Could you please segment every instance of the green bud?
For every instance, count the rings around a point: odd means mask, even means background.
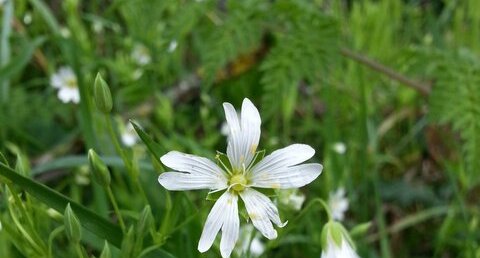
[[[134,235],[133,226],[131,226],[124,237],[121,247],[121,258],[127,258],[134,257],[133,250],[134,252],[134,245],[135,239]]]
[[[64,217],[65,230],[68,238],[72,241],[76,243],[80,242],[81,236],[81,227],[80,223],[78,219],[71,208],[70,204],[69,202],[65,210]]]
[[[330,221],[324,225],[321,235],[321,243],[323,248],[326,248],[328,240],[331,239],[335,242],[336,245],[340,247],[342,244],[343,238],[343,234],[344,230],[342,225],[334,221]]]
[[[111,179],[109,171],[106,165],[96,153],[93,149],[90,149],[88,153],[88,157],[90,168],[92,171],[95,179],[97,183],[98,183],[104,187],[108,187],[110,185]]]
[[[112,256],[111,257],[111,252],[107,241],[105,241],[103,250],[100,256],[100,258],[111,258]]]
[[[365,235],[370,228],[372,224],[371,222],[365,222],[367,223],[363,223],[356,226],[350,231],[350,235],[355,238],[355,236]]]
[[[113,104],[112,103],[112,98],[110,90],[108,85],[103,79],[100,74],[101,73],[98,73],[95,80],[94,87],[94,97],[96,105],[99,111],[106,114],[110,113],[112,109]]]
[[[136,226],[136,233],[138,238],[142,238],[145,233],[150,227],[153,221],[153,219],[150,206],[148,204],[143,210],[140,216]]]

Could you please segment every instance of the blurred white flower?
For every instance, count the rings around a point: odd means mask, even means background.
[[[323,248],[321,258],[359,258],[359,257],[351,245],[345,234],[343,227],[339,224],[335,222],[328,222],[323,229],[327,231],[322,233],[326,239],[324,239]]]
[[[51,76],[50,81],[51,85],[59,91],[57,95],[60,100],[65,103],[71,102],[75,103],[79,103],[80,99],[80,95],[78,87],[77,78],[73,70],[69,67],[61,67],[58,71]]]
[[[0,231],[2,231],[3,227],[1,221],[0,222]],[[3,2],[0,2],[0,7],[2,3]],[[0,1],[1,1],[2,0],[0,0]]]
[[[92,25],[92,29],[95,33],[99,34],[103,32],[104,28],[104,26],[101,21],[96,20],[94,21],[93,21]]]
[[[254,231],[254,227],[250,224],[246,224],[240,228],[240,237],[236,245],[241,248],[236,249],[237,256],[242,257],[248,253],[251,255],[248,257],[258,257],[264,253],[265,249],[265,245]],[[252,238],[253,235],[253,240]]]
[[[71,34],[70,30],[66,27],[61,27],[60,30],[60,35],[64,38],[70,38]]]
[[[76,184],[81,185],[89,185],[90,183],[90,174],[88,166],[81,166],[77,172],[75,174],[75,180]]]
[[[332,216],[334,220],[343,221],[345,214],[346,211],[348,210],[349,204],[348,198],[344,196],[346,193],[344,188],[340,187],[334,192],[330,192],[329,197],[328,204],[330,209],[332,213]]]
[[[302,193],[297,189],[290,189],[286,190],[283,190],[278,193],[278,199],[281,204],[291,209],[296,211],[300,210],[306,198],[304,194]]]
[[[146,65],[150,63],[151,62],[151,58],[150,51],[147,47],[141,44],[136,44],[133,49],[131,56],[134,61],[139,65]]]
[[[347,149],[346,145],[342,142],[338,142],[333,145],[333,149],[336,153],[344,155]]]
[[[0,0],[0,7],[4,6],[3,5],[7,0]],[[1,225],[1,224],[0,223],[0,225]]]
[[[122,142],[125,146],[130,147],[136,144],[138,140],[138,136],[132,124],[128,123],[123,129],[123,130],[121,133],[121,138]]]
[[[315,150],[306,144],[294,144],[279,150],[275,151],[255,164],[252,163],[258,155],[257,148],[260,137],[261,118],[257,109],[249,99],[244,99],[242,106],[240,118],[231,103],[223,103],[226,118],[230,131],[227,148],[227,156],[231,166],[225,165],[220,156],[216,156],[221,167],[209,159],[175,151],[170,152],[161,157],[161,161],[164,165],[173,169],[175,171],[162,173],[158,179],[159,183],[167,189],[172,191],[206,189],[216,192],[225,190],[216,202],[208,215],[198,246],[199,252],[206,252],[212,245],[219,231],[222,230],[220,245],[220,250],[222,257],[229,257],[239,237],[239,229],[240,223],[238,211],[238,198],[242,199],[250,219],[255,227],[268,239],[275,239],[278,235],[272,224],[282,227],[286,224],[280,220],[278,209],[268,197],[253,188],[289,189],[301,187],[315,180],[320,174],[323,168],[321,164],[316,163],[300,164],[314,156]]]
[[[132,75],[132,79],[135,80],[137,80],[141,78],[143,74],[143,70],[141,69],[135,69]]]
[[[178,45],[178,44],[176,40],[172,40],[169,45],[168,48],[168,52],[170,52],[171,53],[175,51]]]
[[[30,12],[28,12],[24,15],[23,20],[24,24],[27,25],[31,24],[32,20],[32,16]]]

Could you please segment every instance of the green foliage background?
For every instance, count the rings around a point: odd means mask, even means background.
[[[267,249],[262,257],[319,257],[321,253],[320,236],[326,217],[317,201],[339,187],[345,187],[351,204],[344,223],[349,230],[367,221],[372,223],[368,231],[353,236],[360,257],[480,257],[480,10],[480,1],[474,0],[391,0],[241,1],[113,0],[105,1],[51,0],[5,0],[0,6],[0,147],[1,155],[0,198],[0,257],[111,257],[188,257],[219,257],[218,245],[204,255],[197,252],[198,239],[212,202],[205,200],[206,192],[169,193],[155,181],[164,169],[157,158],[172,149],[213,158],[216,150],[225,151],[226,141],[220,131],[224,118],[221,104],[226,101],[239,107],[243,98],[248,97],[258,106],[262,117],[261,146],[267,153],[295,142],[307,143],[317,150],[314,160],[325,165],[324,172],[314,183],[300,190],[308,197],[301,212],[281,207],[281,218],[290,222],[286,228],[279,230],[279,238],[266,243]],[[88,167],[87,150],[94,148],[110,168],[112,179],[111,188],[127,226],[122,234],[107,192],[94,182]],[[61,66],[71,66],[77,75],[82,101],[78,105],[61,103],[50,85],[50,76]],[[112,90],[114,105],[112,117],[98,113],[93,100],[93,82],[98,71],[102,74]],[[109,124],[118,135],[129,119],[135,119],[145,143],[119,150],[112,139]],[[72,242],[65,232],[62,214],[69,202],[83,227],[81,243]],[[143,67],[134,61],[131,53],[138,43],[147,48],[152,61]],[[340,141],[348,147],[344,154],[336,153],[333,146]],[[173,41],[178,46],[171,52]]]

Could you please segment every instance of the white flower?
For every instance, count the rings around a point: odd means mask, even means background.
[[[299,164],[313,157],[315,152],[313,148],[304,144],[294,144],[279,150],[275,151],[255,164],[253,162],[257,156],[256,152],[260,137],[261,118],[257,109],[250,100],[244,98],[240,118],[230,103],[223,103],[227,122],[231,131],[228,138],[227,153],[228,159],[231,166],[227,166],[218,158],[222,168],[209,159],[183,153],[172,151],[161,157],[162,163],[176,171],[162,173],[158,179],[159,183],[168,190],[184,190],[209,189],[214,192],[225,190],[211,210],[207,218],[198,246],[199,252],[205,252],[211,247],[220,229],[222,230],[220,249],[222,257],[229,257],[239,236],[239,227],[240,223],[237,204],[239,196],[244,203],[249,217],[255,227],[268,239],[273,239],[277,237],[277,233],[272,224],[282,227],[286,224],[281,222],[277,208],[269,198],[253,188],[268,188],[283,189],[298,188],[310,183],[320,175],[323,167],[319,163]]]
[[[328,204],[330,209],[331,210],[333,219],[340,221],[344,220],[344,215],[347,210],[348,210],[349,204],[348,198],[345,197],[345,190],[343,187],[339,187],[335,192],[331,192],[330,191]]]
[[[51,85],[58,90],[58,97],[62,102],[66,103],[70,102],[77,103],[80,101],[80,95],[78,87],[77,78],[73,70],[69,67],[61,67],[56,73],[51,76],[50,81]]]
[[[27,25],[31,24],[32,20],[32,16],[30,12],[28,12],[24,15],[23,20],[24,24]]]
[[[61,27],[60,30],[60,35],[64,38],[70,38],[71,34],[70,30],[66,27]]]
[[[150,51],[148,48],[141,44],[136,44],[133,49],[131,56],[134,61],[139,65],[146,65],[150,63],[151,62],[151,58]]]
[[[237,244],[240,248],[235,251],[238,257],[246,256],[247,253],[249,253],[251,257],[258,257],[263,254],[265,250],[265,246],[258,236],[254,231],[254,227],[250,224],[246,224],[240,228],[240,236],[239,240]]]
[[[176,40],[172,40],[169,45],[168,48],[168,52],[170,52],[171,53],[175,51],[178,45],[178,44]]]
[[[345,153],[347,149],[346,145],[342,142],[338,142],[333,145],[333,150],[337,153],[342,155],[345,154]]]
[[[306,198],[305,195],[296,189],[287,189],[289,190],[284,190],[279,192],[278,200],[279,200],[281,204],[285,205],[287,207],[296,211],[300,210]]]
[[[322,253],[320,258],[359,258],[359,257],[351,245],[345,234],[345,229],[339,224],[335,222],[329,222],[324,226],[325,236],[326,239],[324,240]]]
[[[136,144],[138,140],[138,137],[136,132],[132,124],[128,123],[124,128],[121,134],[121,139],[124,145],[128,147],[130,147]]]

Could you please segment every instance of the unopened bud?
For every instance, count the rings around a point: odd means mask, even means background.
[[[137,237],[138,237],[142,238],[145,233],[149,228],[150,227],[153,220],[153,219],[150,206],[148,204],[143,210],[137,223],[136,227],[136,231]]]
[[[96,153],[93,149],[90,149],[88,153],[88,158],[90,167],[93,173],[96,182],[105,187],[109,186],[110,184],[111,179],[109,171],[106,165]]]
[[[77,243],[80,241],[81,237],[81,227],[80,223],[78,219],[71,208],[70,203],[69,203],[66,208],[65,210],[64,217],[65,230],[68,238],[72,241]]]
[[[104,247],[100,256],[100,258],[111,258],[111,252],[107,241],[105,241]]]
[[[99,111],[106,114],[110,113],[112,109],[113,104],[112,103],[112,98],[110,90],[108,85],[101,76],[100,73],[98,73],[95,80],[94,87],[94,99],[97,107]]]

